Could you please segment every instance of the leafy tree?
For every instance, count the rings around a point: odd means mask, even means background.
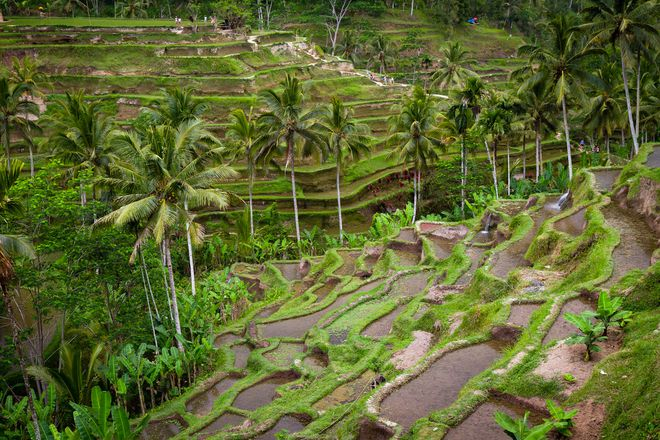
[[[440,132],[437,122],[438,113],[436,105],[428,94],[418,87],[413,92],[413,97],[404,97],[398,114],[390,117],[389,122],[391,134],[388,139],[388,143],[394,146],[391,155],[397,157],[399,161],[405,164],[412,162],[414,175],[413,180],[413,210],[412,223],[416,219],[418,196],[421,180],[421,171],[428,168],[428,162],[438,159],[437,149],[443,147],[440,137]]]
[[[476,76],[476,74],[467,67],[475,60],[468,58],[468,51],[464,50],[460,42],[449,42],[446,47],[442,49],[443,58],[439,60],[437,69],[432,76],[432,86],[438,85],[442,89],[447,89],[451,87],[463,87],[466,78],[470,76]]]
[[[602,53],[599,49],[586,48],[582,45],[571,20],[567,15],[560,15],[549,22],[550,38],[546,39],[544,44],[538,45],[524,45],[518,49],[518,56],[528,57],[529,65],[525,68],[538,76],[539,80],[548,81],[553,88],[557,104],[561,106],[567,152],[569,176],[572,180],[573,171],[567,103],[568,99],[582,96],[581,85],[585,82],[591,80],[591,76],[584,66],[584,62],[589,56]]]
[[[139,224],[141,229],[138,235],[130,261],[134,261],[137,253],[148,237],[152,236],[162,248],[169,278],[172,313],[177,334],[181,335],[181,330],[170,248],[173,235],[182,223],[191,224],[194,242],[203,241],[204,232],[202,227],[192,222],[188,208],[194,209],[209,206],[222,209],[228,205],[227,193],[212,187],[224,180],[235,175],[234,171],[223,165],[214,165],[218,152],[216,148],[200,156],[195,155],[192,148],[200,139],[212,137],[198,120],[192,120],[181,124],[176,128],[166,125],[152,126],[140,135],[136,133],[122,133],[117,136],[114,143],[123,160],[113,165],[113,172],[117,176],[103,180],[106,184],[125,193],[114,200],[120,207],[96,221],[98,225],[113,224],[120,227]],[[177,339],[179,349],[183,349],[181,342]]]
[[[395,49],[393,44],[384,34],[379,34],[375,36],[368,50],[370,55],[369,58],[369,64],[372,63],[378,65],[380,75],[386,72],[393,61],[395,56]]]
[[[657,29],[657,17],[660,10],[657,1],[611,0],[590,0],[590,4],[584,11],[593,19],[582,26],[593,34],[593,42],[600,43],[610,43],[614,46],[619,45],[621,69],[629,125],[635,153],[639,151],[639,136],[633,116],[627,74],[627,68],[636,57],[638,66],[637,75],[639,81],[641,61],[640,53],[647,47],[655,47],[660,41],[660,34]],[[637,92],[637,99],[639,99],[640,93],[638,85]]]
[[[345,107],[342,101],[338,97],[333,97],[327,112],[320,118],[320,127],[326,133],[328,148],[335,156],[336,166],[336,181],[337,201],[339,225],[339,243],[341,244],[343,240],[343,228],[341,204],[341,197],[340,178],[343,166],[347,161],[357,159],[362,155],[368,153],[370,148],[368,141],[365,135],[369,128],[363,124],[358,124],[353,120],[351,109]]]
[[[10,138],[11,130],[18,128],[28,123],[31,117],[35,118],[38,113],[38,108],[33,102],[25,99],[25,95],[31,90],[28,85],[24,83],[13,84],[6,76],[0,79],[0,132],[4,146],[7,164],[11,165],[10,142]]]
[[[605,291],[602,291],[599,296],[596,317],[601,321],[604,328],[603,331],[603,335],[607,337],[607,331],[610,326],[622,326],[629,320],[632,315],[632,311],[621,310],[623,301],[623,297],[618,297],[610,298],[609,294]]]
[[[260,94],[262,100],[269,111],[258,118],[269,130],[267,146],[260,151],[259,156],[265,157],[270,155],[269,151],[273,151],[283,141],[285,145],[285,167],[291,167],[291,183],[294,212],[294,218],[297,243],[301,241],[295,179],[295,169],[296,143],[303,143],[303,153],[309,153],[313,150],[319,151],[324,144],[317,127],[317,113],[312,111],[304,112],[302,106],[304,97],[302,85],[298,79],[288,74],[280,84],[283,91],[279,94],[273,90],[266,90]]]
[[[6,312],[10,320],[12,341],[19,363],[19,368],[27,396],[28,404],[37,439],[41,438],[38,426],[38,420],[27,374],[25,362],[21,348],[21,342],[19,338],[19,327],[14,315],[10,288],[10,284],[15,276],[14,266],[12,256],[34,258],[34,252],[32,246],[23,237],[10,235],[0,234],[0,287]],[[15,213],[20,209],[20,205],[9,197],[10,190],[20,176],[23,164],[16,160],[13,164],[0,163],[0,221],[4,221],[4,216],[10,213]]]
[[[546,434],[553,428],[553,424],[545,423],[530,428],[527,420],[530,412],[526,412],[522,418],[516,419],[511,418],[508,414],[498,411],[494,416],[496,422],[512,440],[541,440],[546,439]]]
[[[117,158],[109,140],[112,124],[112,120],[103,114],[98,102],[87,103],[82,92],[72,94],[67,92],[64,98],[60,98],[55,101],[53,112],[46,119],[53,133],[48,141],[57,158],[72,166],[70,170],[76,176],[80,170],[91,169],[95,177],[109,176],[111,162]],[[81,202],[84,206],[87,202],[86,193],[81,182]]]
[[[580,332],[580,334],[576,334],[570,337],[565,341],[569,344],[583,344],[586,346],[585,361],[590,361],[592,356],[592,352],[596,352],[600,351],[600,347],[595,344],[608,338],[603,335],[605,327],[602,322],[594,324],[593,319],[596,315],[592,312],[584,312],[579,315],[566,312],[564,315],[564,319],[575,326]]]
[[[146,18],[148,15],[147,8],[149,4],[148,0],[125,0],[117,4],[120,9],[120,16],[126,18]]]
[[[443,134],[452,142],[460,141],[461,163],[461,214],[464,219],[465,212],[465,188],[467,181],[467,167],[466,138],[468,134],[468,130],[474,125],[474,117],[466,102],[460,101],[452,104],[447,113],[447,118],[442,125]]]

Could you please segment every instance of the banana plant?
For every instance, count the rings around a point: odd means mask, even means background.
[[[574,334],[565,341],[569,344],[585,344],[586,350],[584,360],[589,362],[592,357],[592,353],[600,351],[600,347],[595,344],[608,338],[603,335],[604,330],[604,326],[602,322],[594,323],[593,319],[597,314],[587,311],[579,315],[566,312],[564,315],[564,319],[575,326],[581,332],[578,334]]]
[[[547,438],[546,435],[553,427],[553,425],[549,423],[545,423],[533,427],[529,427],[528,420],[529,412],[525,412],[524,416],[518,419],[514,419],[505,413],[497,411],[494,416],[496,422],[512,440],[542,440]]]
[[[553,429],[564,437],[569,437],[572,436],[571,429],[574,425],[573,419],[577,413],[577,410],[566,411],[561,406],[557,405],[551,400],[547,399],[546,404],[547,408],[551,416],[551,419],[544,419],[545,422],[552,425]]]
[[[135,350],[132,344],[128,344],[123,347],[121,354],[118,358],[128,375],[135,382],[138,392],[141,411],[143,415],[146,411],[143,388],[144,374],[145,366],[149,361],[145,356],[147,345],[143,343]]]
[[[610,298],[609,294],[605,291],[602,291],[599,296],[596,316],[602,323],[604,327],[603,335],[607,337],[607,331],[610,326],[615,326],[622,327],[631,319],[632,313],[631,311],[621,310],[623,299],[619,297]]]

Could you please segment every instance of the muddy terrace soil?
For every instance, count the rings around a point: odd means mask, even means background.
[[[369,337],[375,338],[379,338],[387,335],[390,331],[394,322],[401,312],[405,310],[405,307],[400,306],[391,312],[368,325],[362,333],[362,335]]]
[[[572,236],[577,236],[581,234],[586,227],[585,211],[586,207],[577,211],[577,212],[554,223],[554,228],[559,231],[563,232]]]
[[[299,419],[291,416],[282,416],[275,426],[265,433],[254,438],[257,440],[277,440],[277,433],[285,430],[289,433],[295,433],[303,429],[306,425],[302,423]]]
[[[620,169],[614,169],[610,170],[593,170],[592,172],[596,179],[596,187],[602,192],[607,192],[611,191],[613,185],[619,175],[621,171]]]
[[[507,321],[508,323],[523,327],[528,326],[530,318],[533,312],[537,310],[541,306],[538,304],[512,304],[509,317]]]
[[[472,278],[477,269],[481,266],[481,259],[486,249],[484,248],[474,246],[467,249],[467,254],[470,259],[471,263],[470,268],[457,280],[456,284],[461,285],[467,284]]]
[[[186,410],[200,416],[206,415],[212,410],[215,400],[221,395],[235,384],[238,378],[232,377],[226,377],[214,384],[210,389],[191,399],[186,404]]]
[[[142,431],[140,438],[145,440],[158,439],[167,439],[179,433],[183,429],[187,427],[188,425],[182,417],[178,415],[161,420],[157,420],[150,422],[145,430]]]
[[[613,251],[614,267],[611,277],[605,282],[604,286],[609,287],[616,283],[621,277],[629,271],[636,268],[646,268],[650,266],[652,256],[658,242],[658,238],[643,219],[634,215],[630,210],[621,208],[614,203],[611,203],[602,211],[608,224],[616,228],[621,233],[621,240],[618,246]]]
[[[297,379],[294,374],[279,374],[275,376],[264,380],[240,392],[231,405],[237,408],[252,411],[271,402],[278,397],[276,389],[281,386]]]
[[[407,430],[422,414],[426,415],[433,411],[441,409],[451,404],[456,398],[460,390],[466,382],[487,368],[500,356],[500,352],[487,342],[448,353],[436,361],[425,371],[420,375],[396,390],[381,403],[381,412],[384,417],[400,424]]]
[[[240,369],[246,368],[248,358],[251,352],[251,348],[245,344],[240,344],[232,347],[232,352],[233,350],[235,356],[234,367]]]
[[[577,298],[568,301],[562,308],[560,313],[543,340],[543,344],[547,344],[554,340],[562,340],[576,333],[575,327],[567,322],[563,317],[564,313],[569,312],[575,314],[579,314],[585,311],[594,310],[594,304],[583,298]]]
[[[528,420],[531,425],[536,425],[543,423],[543,419],[545,415],[508,401],[500,399],[491,399],[478,407],[474,413],[470,414],[466,420],[456,427],[449,430],[443,440],[510,440],[510,438],[499,426],[494,419],[495,412],[503,412],[512,417],[521,418],[527,410],[531,413]]]
[[[228,426],[236,426],[241,424],[245,421],[245,417],[236,414],[230,413],[224,413],[203,429],[200,432],[201,436],[199,438],[204,439],[213,434]]]

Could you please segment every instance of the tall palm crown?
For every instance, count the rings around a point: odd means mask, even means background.
[[[38,113],[38,107],[32,102],[24,99],[24,95],[29,92],[30,88],[25,84],[21,83],[17,84],[10,82],[8,78],[2,77],[0,80],[0,132],[5,149],[5,153],[8,165],[11,163],[10,154],[10,131],[14,128],[16,128],[28,123],[31,117],[36,117]]]
[[[175,127],[182,123],[195,119],[200,118],[207,109],[207,105],[202,101],[194,97],[191,88],[174,88],[163,93],[163,100],[154,108],[145,109],[144,111],[151,116],[152,120],[157,124],[166,124]]]
[[[352,109],[347,108],[339,98],[333,97],[329,107],[320,119],[319,126],[325,133],[327,137],[326,143],[329,149],[335,157],[336,163],[336,185],[339,223],[340,241],[342,240],[343,234],[343,225],[341,207],[341,200],[340,177],[345,161],[357,159],[364,154],[368,153],[370,148],[368,139],[366,135],[368,128],[365,124],[358,124],[353,120]]]
[[[227,131],[227,138],[234,142],[234,147],[232,152],[235,157],[245,157],[247,165],[247,170],[249,182],[249,200],[250,222],[250,231],[253,236],[254,232],[253,208],[252,199],[252,192],[259,142],[263,137],[263,131],[261,126],[258,121],[254,116],[251,108],[248,113],[241,109],[236,109],[230,113],[232,122]]]
[[[214,149],[201,156],[195,155],[193,146],[203,138],[213,143],[213,137],[198,120],[181,123],[177,128],[166,125],[150,126],[142,133],[119,133],[112,139],[120,158],[112,164],[112,176],[102,181],[124,193],[115,199],[118,208],[100,219],[95,223],[125,226],[138,222],[144,226],[136,243],[131,259],[135,258],[138,247],[151,235],[159,244],[180,225],[184,223],[188,215],[183,205],[186,199],[191,209],[212,206],[224,209],[228,204],[227,193],[212,187],[220,182],[236,175],[231,169],[223,165],[213,165],[219,151]],[[201,238],[203,231],[199,227],[197,237]]]
[[[477,119],[481,111],[481,101],[487,94],[486,84],[477,76],[469,76],[467,79],[463,87],[455,93],[455,100],[460,101],[472,110],[473,116]]]
[[[369,50],[370,54],[370,61],[376,63],[379,67],[380,74],[384,74],[387,70],[394,56],[394,49],[392,44],[389,39],[382,34],[378,34],[370,46]]]
[[[518,49],[518,56],[529,57],[529,63],[526,67],[527,71],[539,75],[535,79],[548,81],[552,85],[557,104],[561,105],[564,124],[564,130],[567,152],[569,178],[572,178],[572,155],[571,151],[567,104],[568,98],[582,98],[583,95],[581,85],[593,77],[584,67],[584,62],[589,56],[602,53],[602,50],[594,48],[585,48],[578,38],[572,19],[564,15],[560,15],[549,23],[551,38],[547,44],[541,45],[524,45]]]
[[[411,98],[404,98],[399,114],[390,117],[389,122],[391,134],[387,141],[395,147],[391,154],[404,163],[412,162],[415,175],[414,180],[414,209],[413,222],[416,215],[417,197],[421,181],[420,172],[428,167],[429,163],[438,158],[437,149],[443,146],[440,138],[441,134],[437,122],[438,111],[435,104],[421,88],[416,87]]]
[[[449,43],[446,47],[442,49],[443,58],[438,63],[438,67],[436,71],[432,76],[432,85],[437,85],[442,89],[453,87],[462,87],[466,78],[470,76],[475,76],[477,75],[466,67],[475,60],[468,58],[468,51],[464,50],[460,42]]]
[[[311,111],[303,112],[303,100],[304,96],[301,83],[298,79],[287,74],[284,81],[280,83],[282,90],[279,94],[272,90],[266,90],[259,95],[269,111],[258,118],[269,130],[266,143],[259,153],[261,160],[273,154],[281,143],[285,143],[285,167],[290,168],[294,209],[294,217],[297,240],[300,241],[300,229],[298,220],[296,191],[295,184],[295,156],[296,144],[302,144],[304,154],[310,154],[314,150],[321,151],[324,144],[318,132],[317,120],[318,112]]]
[[[585,29],[593,35],[592,43],[599,44],[610,44],[614,46],[619,46],[621,68],[629,125],[635,153],[639,150],[637,128],[634,122],[627,76],[627,67],[634,64],[635,55],[637,55],[638,75],[638,84],[637,91],[639,95],[639,82],[641,60],[640,56],[642,52],[647,53],[647,48],[656,46],[660,41],[660,34],[657,28],[657,20],[660,6],[657,1],[617,0],[591,0],[585,12],[592,19],[579,28]],[[639,110],[639,99],[638,95],[638,108]]]
[[[87,103],[82,93],[71,94],[67,92],[64,98],[58,99],[55,103],[54,110],[47,120],[53,130],[53,134],[49,140],[56,156],[68,163],[72,163],[74,171],[84,168],[94,169],[95,174],[108,175],[110,163],[116,158],[109,142],[109,136],[112,129],[111,120],[101,112],[98,102]]]
[[[609,137],[613,135],[614,130],[621,126],[624,119],[624,113],[620,102],[623,88],[622,84],[613,77],[618,74],[613,64],[607,64],[595,72],[598,82],[598,86],[594,88],[594,92],[593,96],[590,100],[584,116],[583,126],[587,130],[605,138],[607,146],[609,147]]]

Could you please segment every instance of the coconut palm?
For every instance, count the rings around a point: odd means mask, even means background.
[[[573,97],[578,98],[582,96],[581,84],[591,79],[591,74],[583,66],[585,59],[592,55],[602,53],[602,51],[594,48],[586,48],[582,45],[571,20],[568,16],[559,15],[549,23],[549,31],[551,36],[543,45],[524,45],[518,49],[518,56],[528,57],[529,63],[527,67],[528,71],[535,73],[541,78],[550,82],[553,88],[557,104],[561,106],[567,154],[569,179],[572,178],[572,157],[570,141],[570,131],[568,123],[568,114],[567,101]]]
[[[336,182],[339,230],[339,239],[341,244],[343,240],[343,228],[341,202],[340,178],[343,165],[348,161],[354,160],[358,158],[369,151],[370,147],[367,139],[365,135],[368,131],[368,127],[363,124],[358,124],[353,120],[352,113],[352,109],[347,108],[339,98],[333,97],[327,111],[321,118],[319,123],[322,130],[326,133],[327,139],[328,149],[334,154],[336,162]]]
[[[585,9],[585,13],[591,16],[591,20],[581,27],[593,33],[592,42],[598,43],[611,44],[619,47],[622,77],[629,125],[635,153],[639,151],[638,133],[634,122],[628,83],[627,68],[636,61],[637,67],[637,99],[639,99],[640,93],[639,85],[641,60],[641,52],[646,51],[645,47],[655,47],[660,41],[660,35],[657,28],[657,18],[660,11],[658,1],[610,0],[590,0],[590,6]]]
[[[552,94],[551,84],[543,78],[534,76],[523,82],[516,94],[520,104],[529,117],[529,122],[535,134],[535,179],[537,183],[542,167],[542,135],[544,131],[551,131],[555,129],[555,125],[553,116],[556,111],[556,106]]]
[[[207,104],[193,96],[192,89],[188,88],[174,88],[163,92],[163,100],[158,103],[154,108],[146,108],[142,110],[151,116],[153,122],[157,124],[166,124],[175,127],[179,126],[182,122],[186,122],[192,119],[200,118],[207,109]]]
[[[112,130],[112,120],[103,114],[98,102],[86,102],[82,92],[71,94],[67,92],[64,98],[56,100],[52,112],[46,119],[53,133],[49,139],[49,144],[53,150],[56,157],[71,165],[70,171],[75,175],[81,170],[88,169],[92,170],[95,176],[108,176],[111,162],[116,158],[109,137]],[[81,203],[86,204],[86,194],[81,182]]]
[[[143,133],[118,133],[113,141],[121,158],[112,164],[113,177],[102,180],[107,184],[122,191],[123,195],[116,197],[117,209],[96,221],[96,225],[112,224],[120,227],[137,224],[142,225],[130,257],[133,262],[140,248],[149,237],[153,237],[158,244],[162,246],[171,296],[172,315],[177,335],[182,335],[170,249],[172,238],[181,224],[191,225],[194,241],[200,243],[204,238],[204,229],[190,218],[189,208],[214,207],[222,209],[228,206],[228,194],[212,187],[223,180],[235,176],[235,172],[226,166],[214,164],[218,154],[217,148],[199,156],[195,154],[193,146],[202,138],[212,138],[198,119],[182,123],[176,128],[166,125],[149,126]],[[181,341],[177,338],[178,348],[184,350]]]
[[[475,76],[477,74],[466,67],[475,60],[468,58],[468,51],[464,50],[460,42],[449,42],[447,46],[442,49],[443,58],[438,63],[438,67],[431,77],[432,81],[432,86],[438,85],[442,89],[447,89],[451,87],[463,87],[466,79],[470,76]]]
[[[369,62],[378,65],[380,75],[385,73],[393,60],[395,55],[394,47],[390,40],[382,34],[378,34],[375,38],[369,49],[370,57]]]
[[[11,297],[10,284],[15,276],[13,257],[19,257],[34,258],[34,252],[30,243],[23,237],[11,235],[0,234],[0,288],[7,316],[11,323],[12,341],[15,349],[24,386],[27,396],[29,409],[36,438],[41,439],[38,419],[34,404],[28,377],[19,334],[20,330],[13,308],[14,301]],[[6,221],[5,215],[19,213],[22,207],[19,202],[10,198],[9,193],[11,188],[19,178],[24,164],[19,161],[15,161],[10,164],[0,163],[0,221]]]
[[[232,122],[227,131],[227,137],[236,142],[236,149],[234,152],[236,156],[240,155],[245,157],[247,165],[249,205],[250,235],[254,237],[253,202],[253,187],[258,149],[258,143],[264,134],[256,118],[253,114],[252,109],[247,113],[242,109],[235,109],[230,115]]]
[[[594,95],[590,100],[585,113],[583,123],[584,130],[595,133],[595,135],[604,138],[608,158],[610,154],[610,138],[617,127],[621,126],[624,118],[624,116],[619,99],[623,85],[612,78],[616,73],[615,65],[607,64],[600,69],[596,70],[595,74],[598,79],[598,86],[594,88]]]
[[[456,92],[455,100],[461,102],[471,109],[471,110],[476,121],[478,119],[480,114],[482,101],[488,94],[485,83],[478,76],[471,76],[466,79],[464,86]]]
[[[472,112],[466,102],[460,100],[452,105],[447,112],[447,117],[441,125],[443,134],[446,138],[445,142],[460,142],[461,158],[461,213],[464,218],[465,198],[465,187],[467,179],[466,139],[469,129],[474,125],[474,117]]]
[[[496,198],[499,198],[499,193],[497,177],[498,145],[511,133],[514,116],[512,106],[504,96],[492,95],[479,121],[481,127],[487,136],[491,137],[493,149],[492,159],[488,150],[488,141],[485,142],[487,150],[488,158],[492,166],[493,183],[494,183]]]
[[[416,87],[413,91],[412,97],[404,97],[398,114],[390,117],[389,122],[391,134],[388,139],[388,143],[394,147],[391,154],[405,164],[412,162],[414,175],[413,180],[413,215],[412,222],[414,223],[416,219],[418,199],[418,194],[420,190],[422,170],[428,168],[429,162],[438,158],[437,149],[443,147],[440,137],[440,132],[437,122],[438,112],[435,104],[423,89]]]
[[[341,55],[343,57],[349,60],[355,64],[357,61],[358,52],[360,51],[360,46],[359,35],[354,31],[349,29],[344,32],[342,36],[342,39],[338,46],[338,51]]]
[[[31,118],[36,118],[38,113],[38,107],[32,102],[24,99],[25,94],[29,92],[28,85],[21,83],[13,83],[5,76],[0,79],[0,133],[4,145],[7,164],[11,165],[10,146],[10,135],[11,130],[21,127],[28,123]]]
[[[267,136],[266,146],[260,150],[259,155],[263,157],[268,155],[265,150],[271,150],[284,142],[285,146],[285,168],[290,167],[291,182],[297,243],[300,244],[300,231],[295,179],[295,167],[296,145],[303,143],[303,153],[309,154],[313,150],[321,150],[324,144],[317,127],[317,112],[312,111],[304,112],[303,107],[304,96],[301,83],[298,79],[287,74],[284,80],[280,84],[283,91],[279,94],[272,90],[267,90],[261,93],[260,96],[268,111],[258,119],[270,131]]]

